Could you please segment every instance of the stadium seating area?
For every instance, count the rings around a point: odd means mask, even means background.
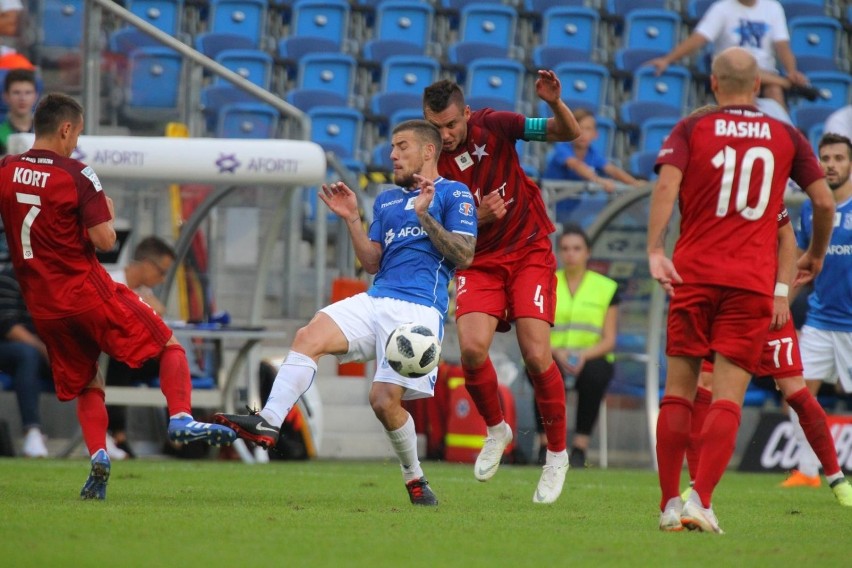
[[[421,88],[441,76],[461,81],[473,103],[542,116],[549,110],[534,97],[535,69],[554,68],[562,80],[565,99],[571,107],[586,107],[617,126],[610,143],[615,161],[639,176],[650,177],[648,162],[661,143],[660,130],[696,106],[712,100],[706,86],[706,57],[701,53],[659,77],[641,63],[666,52],[688,35],[710,0],[291,0],[125,0],[125,6],[144,20],[177,37],[242,76],[275,93],[303,111],[321,119],[312,134],[316,141],[338,152],[350,167],[363,171],[388,167],[372,150],[385,142],[393,121],[419,114]],[[799,127],[812,138],[828,112],[852,101],[852,80],[849,73],[850,9],[839,0],[785,0],[793,52],[799,57],[799,67],[822,93],[816,101],[789,99],[791,114]],[[187,77],[181,58],[144,34],[108,18],[104,30],[112,93],[106,97],[114,104],[113,122],[138,126],[140,122],[174,120]],[[291,132],[273,109],[230,88],[226,81],[204,76],[201,97],[208,136],[286,136]],[[79,51],[84,4],[79,0],[45,0],[39,2],[37,62],[47,66],[65,53]],[[533,145],[523,156],[529,172],[541,172],[548,147]]]

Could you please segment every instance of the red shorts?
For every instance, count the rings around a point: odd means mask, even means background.
[[[792,319],[780,330],[770,330],[764,342],[759,367],[755,374],[759,377],[767,376],[776,379],[782,379],[802,376],[803,370],[796,331]],[[713,362],[703,360],[701,370],[703,372],[713,372]]]
[[[667,355],[706,358],[712,358],[712,353],[720,353],[737,365],[754,374],[757,370],[763,346],[772,318],[773,297],[754,292],[718,286],[684,285],[676,288],[676,292],[670,303],[667,330]]]
[[[39,336],[47,346],[57,397],[63,401],[71,400],[80,394],[92,381],[97,371],[97,361],[102,351],[134,368],[138,368],[146,361],[159,355],[172,335],[171,331],[155,311],[124,285],[117,285],[114,297],[95,308],[80,314],[58,319],[35,319],[34,323]]]
[[[510,323],[522,317],[544,320],[552,325],[554,320],[556,297],[556,261],[550,238],[542,238],[506,256],[489,256],[482,260],[475,258],[473,267],[457,272],[456,290],[457,298],[456,318],[468,313],[486,313],[499,319],[497,331],[508,331],[511,327]]]

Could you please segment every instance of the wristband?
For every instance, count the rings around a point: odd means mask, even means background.
[[[782,296],[787,297],[789,294],[789,287],[786,283],[776,282],[774,293],[775,296]]]
[[[547,127],[546,129],[547,118],[525,118],[524,125],[524,139],[528,141],[547,141]]]

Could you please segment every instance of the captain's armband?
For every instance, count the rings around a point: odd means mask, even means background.
[[[547,129],[547,118],[525,118],[524,129],[524,139],[530,141],[546,141]]]

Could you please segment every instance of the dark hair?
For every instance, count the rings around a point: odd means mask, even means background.
[[[18,68],[18,69],[9,70],[4,79],[4,92],[8,93],[13,83],[22,82],[27,82],[36,87],[36,79],[34,70]]]
[[[34,132],[36,137],[45,136],[51,136],[57,132],[61,124],[65,122],[74,122],[81,121],[83,116],[83,110],[80,104],[73,98],[62,93],[49,93],[41,98],[34,113]]]
[[[437,128],[426,120],[418,119],[404,121],[393,128],[392,135],[402,131],[413,131],[420,144],[434,144],[436,153],[435,159],[436,163],[442,148],[442,141],[440,133]]]
[[[145,259],[156,261],[163,257],[168,257],[174,260],[176,256],[175,250],[169,244],[159,237],[154,236],[150,236],[141,240],[134,249],[133,259],[137,261],[147,260]]]
[[[847,137],[836,133],[828,132],[823,135],[819,141],[818,146],[818,150],[821,150],[823,146],[835,144],[846,144],[848,156],[852,159],[852,141]]]
[[[580,225],[571,223],[564,225],[562,233],[560,239],[565,236],[572,235],[576,235],[581,237],[586,245],[587,249],[591,250],[591,243],[589,237]]]
[[[424,89],[423,96],[423,107],[435,113],[442,112],[452,104],[465,108],[465,100],[463,92],[461,88],[456,82],[444,79],[436,82]]]

